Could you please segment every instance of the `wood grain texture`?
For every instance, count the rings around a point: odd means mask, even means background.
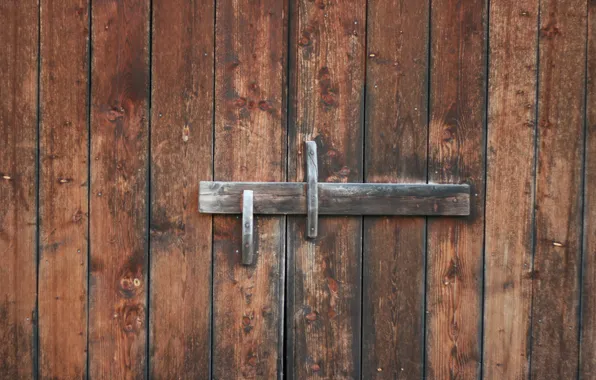
[[[584,210],[583,221],[584,225],[583,250],[582,315],[582,329],[580,337],[580,379],[596,378],[596,2],[590,1],[588,8],[588,30],[587,41],[588,45],[586,89],[587,93],[586,124],[586,148],[584,164]]]
[[[149,68],[149,0],[102,0],[92,2],[92,30],[91,155],[90,236],[89,335],[89,377],[94,378],[138,379],[146,377],[146,359],[147,237],[148,214],[147,203],[148,132]]]
[[[215,150],[214,173],[216,180],[255,181],[284,181],[286,162],[286,110],[287,1],[263,0],[247,2],[224,0],[217,3],[216,18]],[[281,324],[283,317],[283,286],[285,279],[285,221],[283,217],[256,217],[255,222],[256,264],[248,267],[241,264],[241,248],[242,236],[241,219],[229,216],[214,216],[213,340],[213,378],[218,379],[253,378],[272,379],[280,376],[282,355]]]
[[[527,379],[529,374],[531,337],[528,333],[530,328],[532,295],[533,228],[535,155],[537,39],[538,0],[491,2],[489,54],[490,59],[489,86],[486,217],[485,259],[484,361],[483,372],[485,378]]]
[[[433,2],[431,12],[431,88],[429,140],[429,181],[441,183],[468,183],[471,187],[471,215],[466,218],[429,218],[427,244],[428,253],[427,270],[427,363],[426,375],[431,378],[474,379],[480,375],[481,347],[484,204],[484,166],[486,66],[485,43],[486,3],[482,0],[463,0],[456,2]]]
[[[290,43],[290,68],[289,171],[288,176],[291,181],[305,181],[304,141],[315,141],[318,146],[319,182],[363,182],[362,151],[365,62],[365,38],[366,2],[362,0],[343,2],[319,0],[313,1],[300,0],[292,4]],[[307,241],[305,217],[289,218],[288,255],[288,267],[287,376],[291,379],[317,378],[336,379],[356,378],[360,376],[361,279],[362,217],[320,217],[318,238]]]
[[[88,244],[88,141],[89,27],[89,4],[87,0],[73,0],[57,2],[43,0],[41,4],[41,18],[40,149],[39,219],[40,227],[39,270],[39,374],[41,379],[80,379],[86,377],[87,359],[87,298]]]
[[[563,379],[577,377],[578,357],[580,284],[582,207],[582,167],[584,139],[584,104],[586,29],[586,2],[575,0],[541,0],[540,7],[538,125],[536,196],[534,277],[532,313],[532,353],[531,378],[536,379]]]
[[[37,1],[0,1],[0,39],[2,46],[0,57],[0,340],[0,379],[33,378],[35,371],[35,361],[34,332],[36,315],[36,182],[38,59],[38,22],[39,10]]]
[[[470,187],[466,184],[441,184],[349,183],[317,183],[319,213],[325,215],[469,215]],[[255,213],[266,214],[307,214],[308,183],[290,183],[222,182],[210,182],[204,181],[200,183],[199,211],[205,213],[242,214],[242,193],[248,189],[255,193]]]
[[[429,2],[388,0],[369,2],[368,9],[366,111],[365,182],[425,182],[427,165],[428,107],[428,70]],[[362,379],[414,379],[423,377],[424,356],[424,312],[425,246],[426,218],[365,217],[364,224],[363,281],[363,364]]]
[[[214,2],[175,0],[153,0],[152,64],[151,167],[151,237],[150,260],[151,264],[150,311],[150,377],[163,379],[202,378],[208,376],[210,369],[211,266],[212,216],[197,213],[198,181],[212,179],[214,19]]]

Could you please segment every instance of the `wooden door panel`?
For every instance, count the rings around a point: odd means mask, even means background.
[[[40,82],[39,222],[40,226],[39,267],[39,376],[44,379],[59,378],[83,378],[87,370],[87,326],[88,262],[89,128],[89,20],[89,2],[85,0],[74,0],[61,2],[41,1],[40,40],[41,65]],[[63,60],[62,56],[71,56],[70,60]]]
[[[590,2],[588,6],[587,65],[586,90],[587,105],[586,110],[586,137],[584,168],[584,201],[582,258],[583,259],[581,292],[582,296],[581,303],[582,307],[580,341],[580,378],[585,379],[596,376],[596,292],[592,289],[596,288],[596,255],[592,254],[596,251],[596,197],[593,189],[596,182],[596,3]]]
[[[150,279],[149,338],[150,342],[149,377],[160,379],[202,378],[210,372],[210,355],[212,243],[212,216],[198,213],[198,181],[212,179],[214,47],[214,3],[182,0],[155,0],[152,4],[152,59],[151,144],[151,212]]]
[[[555,1],[551,0],[541,0],[540,5],[539,63],[538,76],[538,122],[537,126],[535,226],[534,272],[537,276],[533,290],[532,309],[532,365],[530,374],[532,378],[549,379],[573,378],[578,374],[580,321],[580,295],[582,203],[582,170],[584,155],[584,106],[586,27],[587,10],[585,2],[572,0]]]
[[[504,377],[514,379],[528,378],[531,341],[530,324],[532,293],[535,145],[536,107],[537,84],[536,75],[537,64],[538,0],[492,2],[490,10],[490,42],[489,92],[487,144],[487,175],[485,251],[485,292],[483,373],[486,378]]]
[[[0,0],[0,329],[0,379],[146,378],[267,379],[367,379],[592,378],[596,370],[596,334],[594,186],[594,0],[474,0],[440,1],[388,0],[64,0]],[[310,212],[305,174],[305,144],[314,140],[318,153],[318,201],[318,235],[308,238],[306,215],[259,215],[274,208],[255,190],[253,244],[256,259],[253,265],[242,264],[244,223],[239,215],[209,215],[198,212],[199,180],[292,182],[291,191],[275,198],[277,210]],[[471,206],[470,216],[382,216],[379,210],[405,211],[398,203],[370,204],[384,192],[370,187],[380,183],[469,184],[470,198],[442,199],[454,213]],[[433,203],[408,194],[408,209],[416,215],[442,214],[445,203]],[[225,208],[215,194],[209,207],[227,212],[244,208],[235,199],[244,183],[225,196]],[[347,182],[368,182],[351,202],[355,187],[339,186]],[[340,208],[351,216],[328,215]]]
[[[0,339],[0,378],[32,378],[36,373],[37,354],[35,350],[37,309],[36,299],[37,217],[36,213],[37,191],[36,175],[37,149],[37,124],[38,56],[39,10],[37,1],[26,0],[16,4],[12,2],[0,2],[0,39],[3,51],[0,55]]]
[[[149,97],[149,0],[107,0],[92,2],[91,119],[91,168],[90,224],[89,329],[89,378],[147,378],[147,348],[148,231]]]
[[[426,375],[432,378],[460,378],[471,379],[479,377],[481,356],[484,207],[484,197],[486,77],[486,2],[482,0],[464,0],[460,2],[433,2],[431,12],[431,40],[430,55],[431,65],[429,139],[429,182],[448,183],[468,183],[472,187],[471,198],[471,216],[462,218],[429,218],[427,236],[427,291],[426,342],[427,346]]]
[[[288,167],[290,181],[304,181],[304,141],[315,140],[318,150],[318,178],[320,182],[362,182],[363,176],[363,122],[366,1],[351,2],[295,1],[291,11],[290,60],[290,83]],[[289,217],[288,222],[288,267],[287,374],[290,379],[318,378],[335,379],[357,378],[360,374],[361,360],[361,293],[362,217],[320,217],[318,237],[312,241],[305,238],[305,217]]]
[[[365,182],[426,182],[428,120],[428,84],[429,2],[384,0],[369,3],[368,11],[366,99]],[[363,264],[363,378],[371,379],[402,378],[411,379],[422,378],[424,373],[424,340],[426,219],[422,217],[364,217]]]
[[[217,3],[216,18],[214,176],[216,180],[255,181],[285,181],[286,153],[286,113],[287,1],[265,0],[253,2],[240,2],[225,0]],[[242,230],[239,217],[218,215],[214,217],[213,247],[214,251],[213,290],[213,379],[256,378],[271,379],[281,376],[283,303],[285,268],[285,217],[256,217],[256,263],[251,266],[243,265],[241,259]]]

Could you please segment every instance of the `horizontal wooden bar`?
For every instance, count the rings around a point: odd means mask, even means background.
[[[389,184],[367,183],[318,183],[319,215],[430,215],[465,216],[470,214],[470,189],[468,184]],[[253,205],[255,214],[307,214],[307,183],[281,182],[222,182],[200,181],[199,211],[203,213],[234,214],[242,214],[242,195],[244,190],[253,190]]]

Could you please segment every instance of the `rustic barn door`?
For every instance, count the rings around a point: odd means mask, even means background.
[[[596,378],[596,199],[593,195],[596,179],[596,0],[0,0],[0,379],[592,379]],[[315,178],[320,189],[358,189],[370,198],[387,196],[368,186],[383,184],[386,192],[407,183],[421,191],[430,187],[465,189],[465,212],[448,212],[463,205],[451,196],[421,212],[370,212],[353,200],[358,213],[332,213],[329,192],[319,191],[320,203],[311,203]],[[224,215],[222,199],[211,198],[218,209],[201,212],[199,194],[238,181],[282,184],[282,210],[264,207],[262,194],[253,184],[233,194],[235,215]],[[430,195],[415,193],[408,207],[420,207]]]
[[[427,4],[397,5],[390,1],[370,2],[368,12],[369,33],[367,37],[367,7],[366,0],[340,3],[319,1],[285,2],[268,0],[257,3],[219,1],[216,13],[214,179],[220,181],[303,182],[305,177],[305,141],[314,140],[318,146],[319,182],[427,182],[428,55],[429,11]],[[306,217],[257,216],[255,238],[258,255],[253,267],[241,265],[242,240],[239,216],[214,216],[213,311],[213,374],[215,378],[254,377],[273,378],[284,372],[289,379],[321,378],[370,378],[378,374],[408,378],[423,376],[426,224],[424,218],[321,216],[316,240],[306,239]],[[449,228],[437,223],[436,235]]]
[[[290,379],[321,378],[423,377],[426,371],[442,378],[446,373],[478,374],[479,362],[461,357],[479,357],[482,253],[483,158],[484,60],[484,3],[476,2],[465,7],[467,27],[477,30],[466,43],[471,55],[462,57],[455,52],[461,40],[445,41],[439,36],[451,34],[451,20],[457,10],[447,5],[436,4],[435,32],[440,42],[430,47],[430,9],[427,3],[359,0],[346,3],[319,1],[282,2],[265,0],[257,3],[219,1],[216,10],[215,43],[214,177],[215,181],[300,182],[306,180],[304,141],[313,140],[316,144],[319,182],[424,183],[428,181],[454,183],[468,182],[473,189],[473,216],[450,220],[419,217],[320,216],[317,238],[307,240],[305,216],[256,216],[254,241],[257,257],[252,266],[242,266],[243,236],[240,216],[213,216],[213,374],[215,378],[261,376],[269,379],[284,373]],[[451,78],[449,73],[460,65],[467,66],[462,78]],[[446,61],[431,68],[429,54],[443,56]],[[455,125],[445,129],[441,122],[429,123],[429,115]],[[438,84],[430,102],[429,74]],[[461,117],[465,120],[456,137],[455,126]],[[465,314],[458,311],[463,303],[469,308]],[[458,337],[448,338],[456,328]],[[426,272],[435,274],[427,280]]]

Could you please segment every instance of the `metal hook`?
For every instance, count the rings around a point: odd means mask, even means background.
[[[242,263],[245,265],[252,265],[254,262],[254,248],[253,239],[254,235],[253,233],[254,229],[253,200],[253,190],[243,190],[242,219]]]

